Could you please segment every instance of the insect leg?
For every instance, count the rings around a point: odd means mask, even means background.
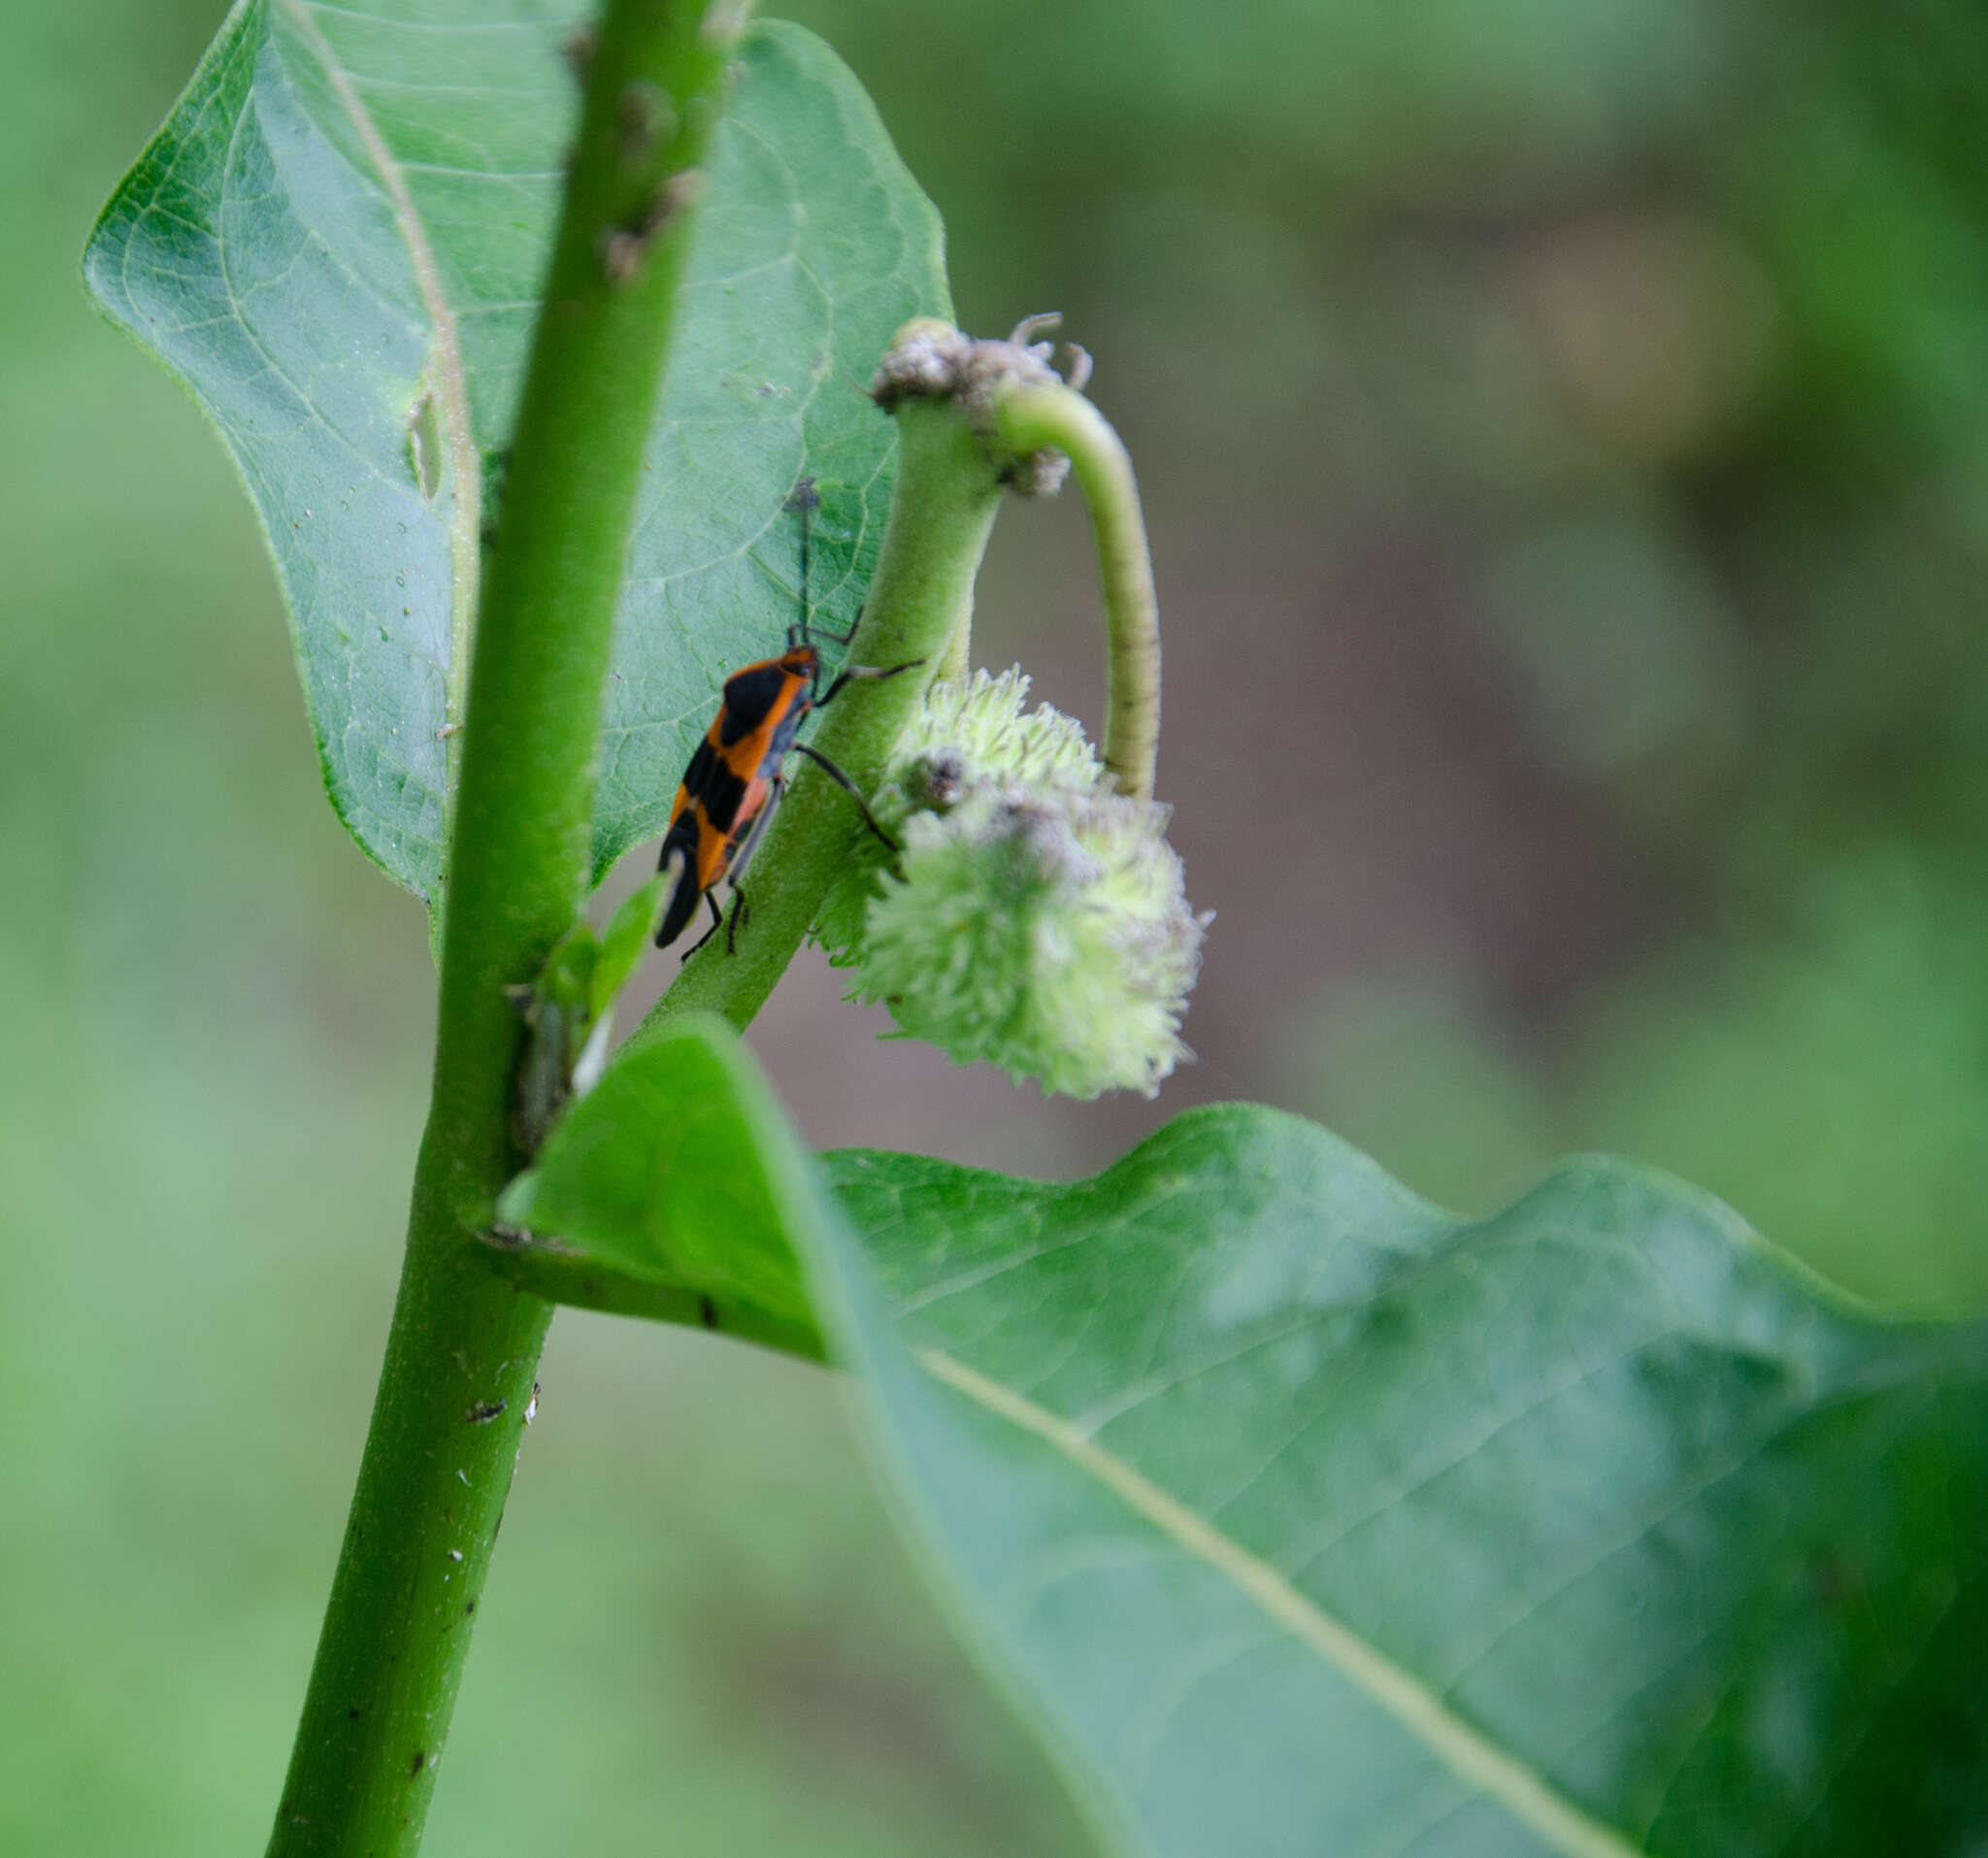
[[[809,610],[808,595],[810,567],[811,515],[819,504],[814,479],[802,478],[786,501],[785,508],[800,514],[799,568],[800,572],[799,619],[789,630],[789,646],[805,643],[809,633]]]
[[[840,646],[845,646],[853,639],[856,629],[860,626],[866,603],[860,606],[848,631],[839,633],[822,626],[810,624],[810,638],[819,638]]]
[[[927,662],[921,658],[887,668],[860,666],[845,667],[831,683],[827,691],[814,699],[812,707],[818,709],[826,706],[850,680],[881,681]]]
[[[876,820],[864,797],[851,779],[829,758],[807,745],[797,742],[791,745],[793,749],[813,761],[854,799],[869,829],[892,851],[902,849]]]
[[[723,923],[723,917],[712,889],[703,893],[705,902],[710,906],[712,917],[712,927],[680,957],[685,962],[708,943]]]

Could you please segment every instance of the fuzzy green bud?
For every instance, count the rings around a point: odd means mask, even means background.
[[[1189,1052],[1177,1036],[1207,920],[1187,906],[1180,861],[1165,838],[1169,809],[1116,792],[1078,723],[1044,705],[1023,713],[1029,680],[1018,671],[936,687],[890,762],[872,809],[902,849],[894,855],[872,838],[826,898],[815,932],[838,964],[856,969],[853,998],[886,1003],[903,1030],[932,1041],[959,1061],[986,1060],[1051,1092],[1086,1099],[1118,1087],[1151,1093]]]
[[[873,815],[893,840],[900,839],[908,819],[921,813],[946,813],[971,792],[991,784],[1089,794],[1106,782],[1106,773],[1078,722],[1044,704],[1024,713],[1030,679],[1017,667],[996,677],[980,670],[966,683],[935,683],[887,764],[882,784],[871,800]],[[896,863],[893,851],[874,835],[865,833],[835,880],[821,905],[813,934],[838,965],[854,965],[871,905],[883,895],[883,877]]]

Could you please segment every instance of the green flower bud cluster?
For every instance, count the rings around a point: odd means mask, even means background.
[[[1177,1036],[1208,920],[1187,906],[1181,862],[1165,838],[1170,809],[1116,792],[1079,724],[1045,705],[1023,713],[1030,680],[1018,670],[935,687],[891,760],[872,812],[902,849],[895,854],[869,835],[825,899],[814,932],[836,964],[856,970],[850,998],[886,1003],[900,1026],[964,1061],[986,1060],[1051,1092],[1086,1099],[1121,1087],[1151,1093],[1190,1052]]]

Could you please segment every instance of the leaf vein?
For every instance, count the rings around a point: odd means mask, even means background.
[[[460,751],[458,727],[464,711],[480,565],[480,461],[475,445],[466,373],[454,317],[443,284],[436,257],[399,164],[305,0],[279,0],[312,51],[373,162],[387,195],[432,325],[431,365],[451,461],[449,542],[451,564],[449,648],[445,683],[446,787],[452,798]]]
[[[1596,1820],[1549,1785],[1545,1779],[1450,1710],[1426,1685],[1302,1594],[1275,1570],[1133,1468],[1058,1417],[936,1349],[918,1348],[915,1357],[928,1374],[992,1413],[1044,1442],[1124,1503],[1137,1516],[1235,1586],[1422,1742],[1435,1757],[1500,1805],[1556,1850],[1579,1858],[1640,1858],[1618,1832]]]

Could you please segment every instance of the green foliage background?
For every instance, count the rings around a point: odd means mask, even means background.
[[[1322,1115],[1428,1194],[1488,1207],[1566,1146],[1611,1145],[1677,1168],[1846,1282],[1923,1308],[1988,1302],[1973,1162],[1988,1103],[1980,903],[1988,842],[1981,406],[1988,384],[1988,167],[1971,131],[1988,98],[1988,31],[1960,4],[1779,10],[1632,0],[1453,0],[1432,11],[1278,0],[1227,14],[1096,8],[802,9],[851,59],[949,223],[962,319],[983,329],[1060,300],[1138,453],[1156,514],[1175,670],[1164,778],[1198,899],[1221,909],[1193,1036],[1209,1062],[1170,1097],[1263,1095]],[[322,805],[267,564],[221,453],[170,383],[83,307],[73,261],[96,207],[167,107],[218,20],[218,6],[81,0],[17,19],[0,87],[5,170],[0,767],[9,1291],[0,1311],[13,1526],[0,1534],[0,1845],[69,1852],[253,1848],[285,1755],[383,1335],[425,1079],[430,979],[418,912],[354,856]],[[703,1849],[1045,1854],[1081,1848],[1045,1776],[931,1617],[814,1374],[717,1344],[565,1312],[452,1742],[430,1850],[651,1849],[660,1824]],[[1058,510],[994,562],[982,655],[1016,652],[1081,707],[1095,648],[1077,512]],[[1048,1112],[966,1077],[933,1146],[1059,1173],[1124,1145],[1143,1108]],[[900,1143],[911,1083],[791,1009],[761,1044],[783,1088],[854,1099],[820,1138]],[[1289,739],[1260,743],[1269,676],[1316,699],[1270,707]]]

